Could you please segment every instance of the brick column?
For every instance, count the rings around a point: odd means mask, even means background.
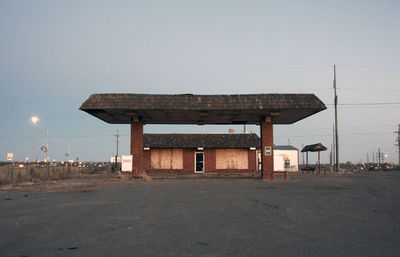
[[[130,154],[133,155],[133,167],[132,172],[133,170],[133,175],[137,174],[143,171],[143,122],[141,121],[132,121],[131,124],[131,137]]]
[[[268,121],[261,121],[260,124],[261,143],[261,147],[262,173],[262,178],[265,180],[272,180],[274,175],[273,174],[274,163],[273,158],[273,124],[272,120]],[[271,147],[270,150],[271,150],[270,155],[266,155],[265,150],[266,147]]]

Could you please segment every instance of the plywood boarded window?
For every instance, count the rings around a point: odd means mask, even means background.
[[[248,169],[248,150],[246,149],[217,149],[216,152],[216,169]]]
[[[181,149],[152,149],[151,152],[151,167],[154,169],[183,169],[183,150]]]

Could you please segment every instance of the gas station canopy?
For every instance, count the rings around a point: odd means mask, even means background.
[[[132,121],[141,121],[145,124],[196,124],[200,125],[207,124],[258,124],[267,117],[271,117],[274,124],[291,124],[326,109],[322,101],[313,94],[257,94],[235,95],[194,95],[190,94],[172,95],[146,94],[92,94],[82,105],[80,109],[106,122],[116,124],[131,124]]]

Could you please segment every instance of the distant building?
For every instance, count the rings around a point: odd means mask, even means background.
[[[298,171],[299,169],[299,149],[296,148],[290,145],[275,145],[274,148],[274,171]]]

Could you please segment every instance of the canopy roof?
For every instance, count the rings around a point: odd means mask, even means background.
[[[320,143],[317,144],[307,145],[300,151],[303,152],[314,152],[321,151],[325,151],[328,149],[325,146]]]
[[[251,148],[249,147],[260,148],[260,138],[256,134],[252,133],[221,133],[181,134],[183,133],[178,134],[174,133],[175,134],[143,134],[143,146],[151,148],[196,148],[200,147],[207,148]]]
[[[313,94],[259,94],[237,95],[194,95],[190,94],[176,95],[138,94],[93,94],[83,103],[80,109],[100,119],[109,123],[120,124],[130,124],[132,120],[139,120],[147,124],[256,124],[263,120],[268,116],[272,118],[274,124],[290,124],[326,109],[326,106]]]

